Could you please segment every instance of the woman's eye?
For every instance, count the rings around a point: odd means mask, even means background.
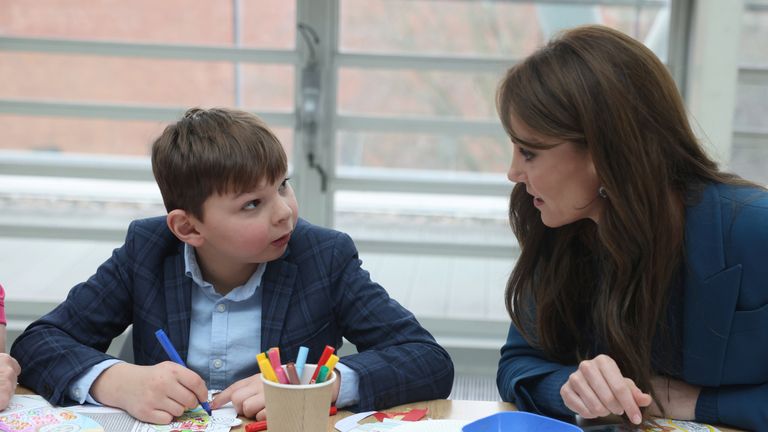
[[[536,155],[532,152],[522,147],[519,147],[519,151],[526,161],[529,161],[533,159]]]
[[[259,200],[252,200],[254,201],[250,201],[244,205],[243,209],[247,210],[254,209],[259,205],[261,201]]]

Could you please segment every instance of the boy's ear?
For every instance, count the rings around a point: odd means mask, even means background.
[[[203,245],[203,238],[196,226],[199,222],[196,218],[185,211],[180,209],[175,209],[167,214],[167,224],[169,228],[174,234],[178,238],[182,241],[192,246],[197,247]]]

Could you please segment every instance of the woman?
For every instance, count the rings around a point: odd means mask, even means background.
[[[6,322],[4,305],[5,293],[1,284],[0,286],[0,411],[4,410],[8,405],[16,387],[17,381],[17,377],[20,372],[20,367],[16,360],[5,353],[6,335]]]
[[[768,424],[768,191],[719,169],[702,149],[691,130],[682,101],[667,68],[644,45],[615,30],[599,26],[587,26],[567,31],[509,71],[497,93],[498,114],[516,149],[508,177],[516,184],[510,198],[509,222],[520,243],[521,254],[506,286],[506,304],[512,320],[507,343],[502,347],[497,382],[502,398],[524,409],[562,418],[576,414],[589,419],[618,413],[638,425],[644,413],[756,429]]]

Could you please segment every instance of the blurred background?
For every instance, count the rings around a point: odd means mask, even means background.
[[[285,146],[302,218],[348,232],[358,245],[365,268],[400,302],[410,309],[452,354],[458,371],[454,399],[496,399],[495,368],[509,323],[503,300],[504,285],[516,257],[516,243],[506,223],[507,198],[512,186],[504,177],[513,151],[495,115],[494,88],[507,68],[534,51],[560,29],[590,22],[612,26],[644,42],[667,64],[685,98],[693,122],[707,149],[727,170],[768,185],[768,0],[495,0],[131,0],[0,0],[0,281],[6,288],[10,341],[33,320],[60,303],[73,285],[87,278],[121,243],[130,219],[165,214],[147,157],[153,138],[191,106],[233,106],[257,113],[271,125]],[[111,349],[119,353],[121,339]]]

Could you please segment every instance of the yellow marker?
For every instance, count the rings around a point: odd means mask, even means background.
[[[261,359],[268,360],[265,353],[263,352],[258,354],[257,353],[257,357],[256,355],[257,362],[261,360]]]
[[[339,359],[338,355],[332,354],[328,360],[325,365],[326,366],[328,367],[329,373],[333,371]]]
[[[259,358],[257,355],[257,359],[261,372],[266,379],[275,382],[279,382],[276,375],[269,362],[266,358]]]

